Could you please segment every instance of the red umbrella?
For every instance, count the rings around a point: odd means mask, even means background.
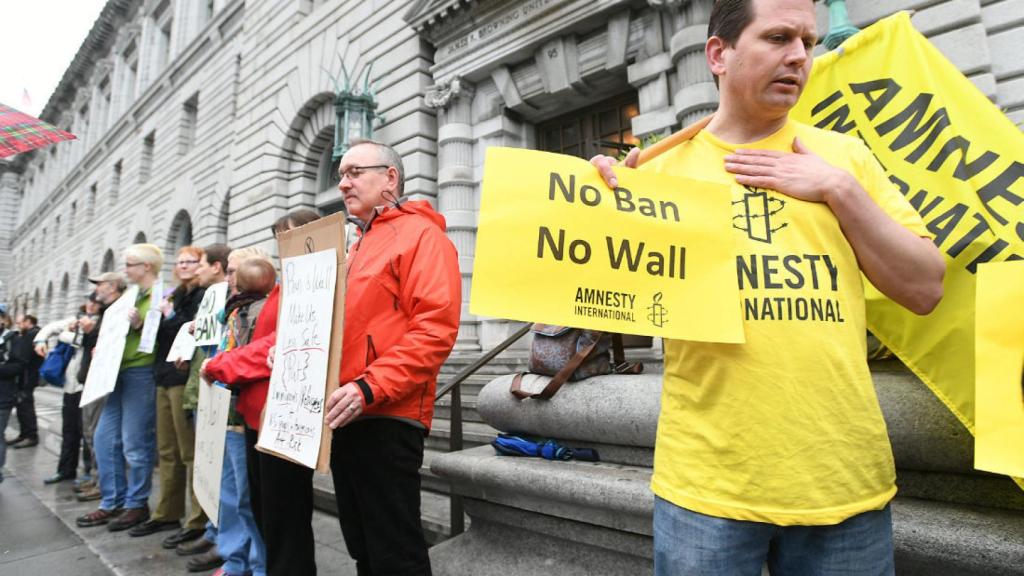
[[[0,103],[0,158],[42,147],[62,141],[76,138],[73,134],[59,129],[46,122]]]

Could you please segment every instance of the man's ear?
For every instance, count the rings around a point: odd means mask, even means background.
[[[705,47],[705,54],[708,67],[712,74],[717,77],[722,76],[725,72],[725,56],[726,44],[720,37],[712,36],[707,41]]]

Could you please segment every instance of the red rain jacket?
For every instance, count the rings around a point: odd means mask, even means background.
[[[260,418],[266,399],[271,371],[266,362],[268,351],[275,344],[279,302],[279,284],[269,294],[256,321],[251,341],[247,345],[217,354],[207,365],[207,374],[214,379],[232,387],[240,390],[236,408],[249,428],[259,430]]]
[[[461,279],[456,249],[445,233],[445,220],[424,201],[407,201],[398,208],[387,207],[380,211],[348,254],[345,305],[345,323],[340,383],[356,382],[365,400],[364,416],[387,416],[417,422],[429,431],[432,420],[437,376],[454,345],[458,331],[461,308]]]

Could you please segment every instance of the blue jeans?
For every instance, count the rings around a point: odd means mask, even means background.
[[[7,444],[4,437],[4,433],[7,427],[12,410],[12,408],[2,408],[0,411],[0,483],[3,479],[3,466],[5,465],[6,459]]]
[[[216,540],[218,553],[224,560],[223,570],[230,576],[241,576],[251,573],[255,576],[266,576],[266,555],[265,548],[253,515],[250,500],[247,470],[245,437],[243,433],[228,431],[226,435],[225,450],[220,488],[219,517]]]
[[[114,391],[107,397],[94,437],[95,458],[98,465],[99,486],[102,496],[100,508],[109,510],[121,507],[130,508],[147,507],[152,485],[152,475],[155,458],[155,384],[151,366],[122,369],[118,376]]]
[[[836,525],[824,526],[780,526],[764,523],[734,520],[704,515],[680,507],[656,497],[654,512],[654,534],[655,576],[697,575],[722,576],[759,576],[765,563],[773,576],[837,575],[850,576],[892,576],[895,572],[890,508],[862,513]]]

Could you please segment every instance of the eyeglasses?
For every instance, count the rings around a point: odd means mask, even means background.
[[[386,165],[369,165],[367,166],[351,166],[339,171],[340,179],[342,180],[347,177],[350,181],[357,179],[365,172],[372,169],[387,169],[392,166]]]
[[[199,264],[200,260],[182,260],[176,262],[177,267],[178,266],[186,266],[195,265]]]

